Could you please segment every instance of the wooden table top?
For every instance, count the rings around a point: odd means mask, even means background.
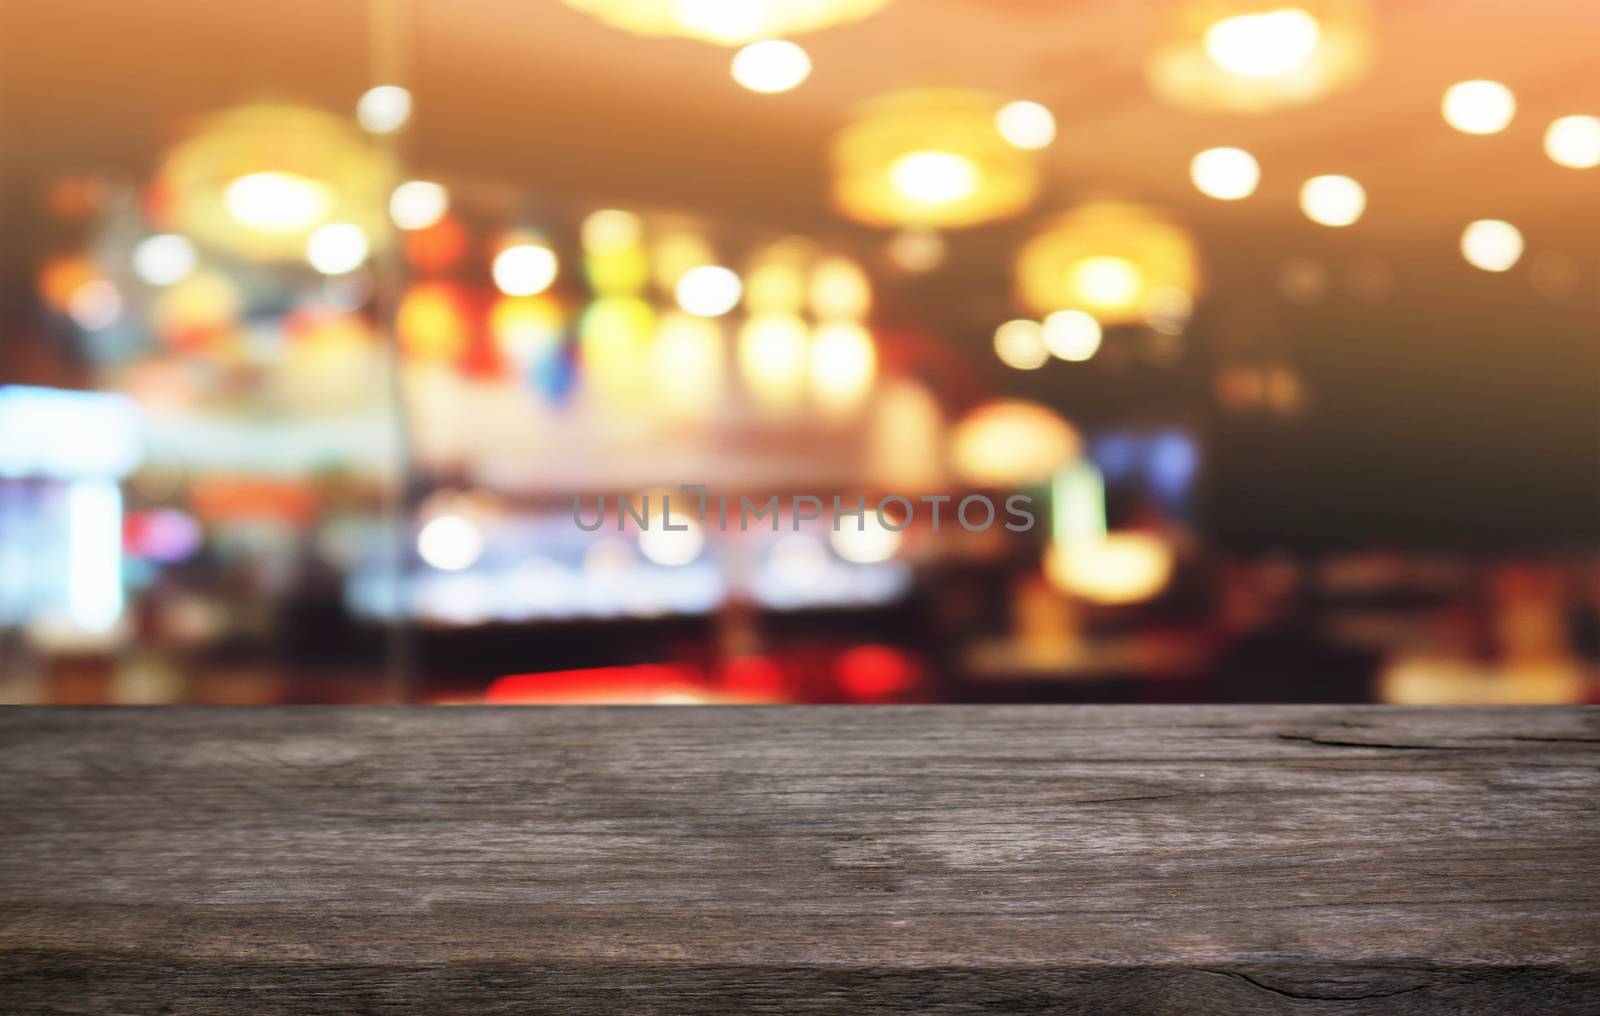
[[[1048,706],[1044,707],[414,709],[346,708],[0,710],[0,1012],[145,1014],[810,1013],[1600,1013],[1600,709],[1494,708]]]

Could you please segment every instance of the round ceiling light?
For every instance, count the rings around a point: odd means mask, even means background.
[[[1244,113],[1259,113],[1313,102],[1359,81],[1370,65],[1373,33],[1366,0],[1176,0],[1168,9],[1158,41],[1147,62],[1147,76],[1153,90],[1165,101],[1187,108]]]
[[[1021,248],[1015,268],[1019,299],[1029,308],[1043,316],[1066,308],[1087,312],[1103,325],[1138,323],[1146,318],[1151,302],[1175,292],[1193,299],[1202,285],[1198,251],[1189,232],[1163,211],[1145,206],[1117,203],[1087,205],[1057,217]]]
[[[757,40],[796,35],[862,19],[886,6],[891,0],[563,0],[568,6],[581,10],[617,28],[647,36],[683,36],[723,45],[742,45]]]
[[[311,235],[326,224],[347,223],[359,229],[376,247],[391,233],[386,213],[394,175],[392,162],[344,120],[317,110],[285,105],[260,104],[237,108],[206,119],[197,132],[168,152],[158,173],[157,187],[164,196],[172,229],[245,258],[287,260],[304,258]]]
[[[937,89],[894,93],[864,104],[833,142],[834,202],[847,216],[870,225],[897,227],[960,228],[1013,216],[1030,204],[1040,187],[1036,157],[1003,136],[997,119],[1006,101],[983,92],[954,89]]]

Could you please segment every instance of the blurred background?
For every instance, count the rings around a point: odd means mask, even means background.
[[[0,701],[69,703],[1213,701],[1572,702],[1600,701],[1600,5],[1584,1],[1422,0],[533,0],[216,3],[0,0]],[[583,532],[571,510],[688,484],[733,497],[834,497],[1030,495],[1039,523],[1027,533],[953,526],[816,523]]]

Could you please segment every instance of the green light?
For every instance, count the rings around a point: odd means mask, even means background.
[[[1088,462],[1080,462],[1056,473],[1051,482],[1052,504],[1052,539],[1058,545],[1079,542],[1098,542],[1104,540],[1107,532],[1104,484],[1103,477],[1096,466]]]

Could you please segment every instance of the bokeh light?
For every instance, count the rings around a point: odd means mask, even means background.
[[[674,293],[679,282],[685,274],[697,267],[713,264],[715,260],[711,246],[697,229],[672,226],[652,231],[649,259],[651,273],[657,286],[665,292]]]
[[[1018,148],[1026,150],[1042,149],[1050,145],[1055,138],[1057,129],[1054,116],[1047,108],[1036,102],[1019,100],[1005,104],[996,115],[996,128],[1006,141]]]
[[[1467,262],[1473,266],[1489,272],[1504,272],[1513,267],[1521,257],[1524,247],[1522,233],[1510,223],[1499,220],[1478,220],[1468,224],[1461,237],[1461,251]]]
[[[1070,283],[1079,300],[1091,307],[1105,311],[1130,306],[1144,289],[1144,281],[1137,265],[1124,257],[1099,255],[1087,258],[1074,264],[1070,273]]]
[[[511,296],[529,296],[537,294],[549,288],[557,277],[558,263],[555,253],[543,245],[528,243],[517,243],[506,247],[497,254],[492,264],[492,273],[495,284],[501,292]]]
[[[585,372],[585,381],[613,406],[633,406],[644,393],[649,345],[656,328],[656,314],[650,304],[640,298],[627,296],[606,296],[592,302],[583,313],[579,325],[581,364]]]
[[[1341,175],[1322,175],[1306,180],[1299,192],[1300,206],[1305,215],[1314,222],[1331,227],[1349,226],[1360,219],[1366,207],[1366,192],[1359,182]]]
[[[417,551],[422,560],[432,567],[444,571],[459,571],[472,567],[481,557],[484,545],[482,533],[476,523],[462,515],[444,514],[430,519],[421,529],[417,538]]]
[[[65,255],[50,259],[40,270],[37,280],[37,285],[41,296],[48,306],[63,313],[67,311],[73,294],[81,286],[100,277],[99,273],[92,262],[81,256]]]
[[[335,222],[358,225],[374,245],[387,240],[386,210],[394,179],[393,156],[366,138],[348,121],[317,109],[281,104],[251,104],[203,118],[194,132],[165,154],[151,189],[152,212],[168,231],[183,234],[207,250],[214,247],[249,260],[297,261],[304,258],[309,235],[317,227]]]
[[[182,281],[194,272],[198,264],[198,253],[192,242],[180,234],[157,234],[141,240],[134,248],[133,265],[135,272],[143,281],[154,286],[169,286]]]
[[[268,233],[295,233],[307,230],[324,220],[334,206],[334,198],[327,184],[297,174],[268,171],[243,174],[229,182],[222,193],[227,212],[242,225]]]
[[[1508,87],[1496,81],[1484,80],[1473,80],[1454,84],[1447,89],[1442,100],[1442,113],[1447,123],[1461,132],[1480,135],[1497,133],[1505,129],[1513,118],[1516,107],[1515,97]]]
[[[940,205],[960,201],[973,195],[979,186],[979,169],[972,160],[959,154],[937,151],[915,151],[898,157],[890,166],[889,172],[892,183],[904,197],[921,204]]]
[[[451,362],[457,359],[467,347],[470,331],[465,300],[456,286],[444,282],[426,282],[411,286],[402,298],[396,312],[396,331],[402,348],[408,356],[428,362]]]
[[[1043,366],[1049,359],[1050,352],[1045,343],[1041,323],[1025,319],[1017,319],[1002,324],[995,331],[993,341],[996,354],[1003,364],[1018,370],[1034,370]]]
[[[107,279],[97,278],[84,283],[73,291],[68,301],[68,312],[75,324],[88,331],[96,331],[109,327],[121,317],[124,303],[121,292],[114,282]]]
[[[234,328],[241,312],[242,297],[237,286],[228,275],[216,270],[199,270],[160,293],[151,309],[150,320],[157,337],[168,346],[180,349],[200,349]]]
[[[809,330],[802,319],[792,314],[757,314],[748,318],[740,332],[737,353],[740,373],[746,387],[762,405],[770,409],[781,410],[795,408],[805,392]]]
[[[1083,206],[1049,220],[1041,231],[1024,244],[1017,256],[1016,277],[1019,298],[1028,308],[1042,315],[1069,308],[1090,311],[1104,325],[1144,323],[1147,303],[1158,293],[1177,292],[1193,298],[1202,286],[1197,247],[1188,231],[1165,212],[1145,206],[1107,202]]]
[[[470,242],[466,229],[456,216],[447,213],[431,226],[403,232],[402,240],[405,256],[411,267],[424,272],[443,272],[455,266],[465,254]]]
[[[677,283],[675,293],[679,307],[691,314],[703,317],[717,317],[726,314],[737,306],[742,294],[742,285],[738,275],[728,268],[718,265],[701,265],[684,273]]]
[[[747,275],[745,290],[745,303],[750,312],[757,314],[796,314],[804,308],[807,298],[807,283],[805,273],[806,255],[794,246],[780,243],[771,246],[759,252],[753,257]]]
[[[1083,446],[1077,431],[1050,408],[1022,400],[997,400],[980,405],[957,422],[951,441],[952,466],[962,479],[979,487],[1010,488],[1045,482],[1060,468],[1079,458]]]
[[[1045,346],[1051,355],[1070,362],[1081,362],[1091,359],[1100,347],[1102,339],[1102,328],[1092,315],[1078,310],[1062,310],[1045,317],[1042,326],[1042,338]]]
[[[917,666],[904,652],[887,646],[869,645],[853,648],[841,654],[835,662],[835,676],[841,690],[853,699],[870,702],[886,700],[910,690],[916,686],[919,676]]]
[[[287,404],[304,413],[347,412],[354,407],[376,405],[383,390],[371,382],[379,367],[378,350],[370,325],[358,315],[316,306],[293,314],[286,324],[292,338],[277,365]]]
[[[898,268],[908,273],[919,274],[935,270],[942,264],[946,256],[947,246],[941,234],[936,230],[924,228],[910,228],[897,231],[889,240],[886,249],[889,260]]]
[[[546,366],[549,358],[559,349],[565,320],[559,304],[547,295],[522,297],[501,297],[492,305],[488,319],[489,330],[498,348],[508,361],[526,373]]]
[[[804,49],[795,43],[776,39],[766,39],[746,45],[736,53],[731,64],[731,74],[735,81],[746,89],[763,94],[775,94],[791,90],[805,81],[812,71],[811,59]]]
[[[1204,45],[1207,54],[1215,64],[1231,73],[1251,78],[1269,78],[1282,76],[1301,68],[1314,56],[1321,40],[1321,27],[1317,20],[1305,10],[1293,7],[1227,17],[1211,25],[1204,33]]]
[[[580,231],[582,244],[586,252],[597,255],[615,254],[639,246],[642,236],[642,225],[638,217],[629,212],[613,209],[602,209],[589,214],[582,222]]]
[[[639,548],[644,557],[655,564],[667,567],[675,567],[689,564],[699,557],[705,546],[704,530],[695,519],[675,510],[666,518],[652,518],[651,525],[639,533]]]
[[[1059,591],[1096,603],[1108,605],[1127,605],[1147,600],[1164,590],[1171,578],[1174,564],[1171,546],[1160,537],[1142,532],[1113,532],[1100,539],[1052,544],[1046,553],[1045,568],[1047,578]]]
[[[793,588],[802,589],[812,586],[824,578],[830,564],[826,548],[814,537],[805,533],[791,533],[777,539],[767,553],[767,564],[778,581]]]
[[[1221,200],[1239,200],[1250,196],[1256,191],[1260,178],[1260,169],[1257,161],[1249,152],[1234,147],[1220,147],[1206,150],[1196,155],[1191,162],[1190,171],[1192,182],[1203,194]]]
[[[1150,287],[1144,294],[1141,303],[1141,311],[1144,321],[1153,331],[1166,336],[1179,336],[1185,331],[1194,312],[1194,298],[1188,291],[1172,286],[1160,285]]]
[[[317,228],[307,240],[306,256],[312,267],[325,275],[338,275],[353,271],[365,261],[369,252],[369,243],[365,233],[358,225],[347,223],[333,223]]]
[[[723,45],[740,45],[755,40],[797,35],[861,19],[885,6],[890,0],[742,0],[564,0],[570,6],[586,12],[615,27],[646,36],[672,35],[692,38]]]
[[[891,559],[899,549],[903,540],[902,533],[883,524],[874,511],[869,508],[859,521],[853,518],[844,518],[830,533],[829,540],[836,554],[841,558],[852,563],[865,564],[882,562]]]
[[[866,274],[855,262],[847,258],[835,256],[822,259],[817,263],[812,272],[809,291],[811,307],[819,319],[853,321],[865,318],[871,307],[872,295],[871,283]]]
[[[1551,123],[1544,136],[1544,149],[1549,158],[1558,165],[1575,169],[1589,169],[1600,165],[1600,117],[1589,115],[1574,115],[1559,118]]]
[[[1281,295],[1290,302],[1302,305],[1314,304],[1325,296],[1330,286],[1330,278],[1327,269],[1317,261],[1302,257],[1294,257],[1286,260],[1280,267],[1277,278],[1277,287]]]
[[[721,404],[726,355],[721,324],[705,317],[681,312],[663,314],[651,353],[652,379],[659,404],[670,414],[680,418],[701,419],[713,414]]]
[[[396,85],[380,85],[370,89],[361,95],[356,106],[356,117],[362,127],[370,133],[383,134],[397,131],[409,121],[412,111],[412,95],[407,89]]]
[[[584,272],[591,286],[597,293],[607,296],[630,296],[643,292],[650,280],[650,265],[643,243],[643,224],[638,217],[629,212],[613,209],[603,209],[586,216],[579,231],[584,252]]]
[[[1169,0],[1161,5],[1159,34],[1146,62],[1147,79],[1156,95],[1173,104],[1200,110],[1255,114],[1312,103],[1358,82],[1370,68],[1374,30],[1367,0]]]
[[[877,355],[871,335],[861,325],[851,322],[834,322],[817,328],[811,344],[810,371],[814,396],[824,409],[836,411],[847,411],[859,405],[871,389],[877,373]]]
[[[996,127],[996,117],[1006,102],[988,93],[958,89],[929,89],[892,93],[857,107],[850,122],[836,135],[832,149],[834,203],[846,216],[869,225],[896,227],[963,228],[1014,215],[1027,206],[1038,192],[1039,176],[1036,155],[1007,141]]]
[[[389,208],[391,218],[397,227],[406,230],[419,230],[428,228],[439,222],[449,210],[449,194],[445,187],[435,182],[412,179],[397,186],[390,197]]]

